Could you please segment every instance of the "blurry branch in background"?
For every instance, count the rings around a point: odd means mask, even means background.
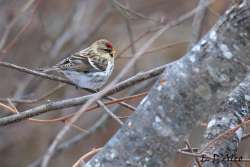
[[[159,18],[159,20],[152,18],[146,16],[129,8],[129,6],[124,5],[116,0],[109,0],[114,7],[116,9],[125,17],[129,18],[127,19],[132,19],[139,18],[151,21],[158,24],[162,23],[162,22]]]
[[[7,53],[15,44],[22,34],[27,30],[31,23],[33,19],[34,15],[35,12],[37,8],[42,0],[37,0],[34,6],[31,11],[30,17],[26,23],[20,30],[17,34],[9,43],[5,48],[4,46],[5,44],[11,29],[22,15],[22,13],[23,13],[33,4],[34,0],[29,0],[22,9],[20,16],[18,13],[17,15],[9,24],[6,28],[6,31],[5,31],[3,36],[0,42],[0,51],[1,49],[3,53]]]
[[[16,17],[14,17],[6,27],[2,37],[1,36],[0,43],[0,50],[3,52],[5,52],[3,48],[4,47],[8,37],[12,28],[21,17],[25,15],[27,10],[31,7],[36,0],[29,0],[21,9],[16,15]],[[31,15],[32,17],[38,5],[38,2],[33,8],[31,12]],[[24,29],[25,29],[28,27],[26,25],[23,27],[27,27],[25,28],[21,28]],[[21,32],[25,31],[23,30],[24,31],[19,31]],[[37,0],[39,1],[41,0]],[[31,21],[27,21],[29,22]],[[26,23],[28,24],[30,23]]]
[[[155,52],[163,50],[169,48],[174,47],[178,45],[181,45],[186,44],[190,41],[178,41],[180,42],[176,42],[168,44],[154,48],[145,52],[144,54],[151,54]],[[128,57],[127,55],[126,58],[130,58],[130,56]]]
[[[128,35],[129,43],[131,46],[131,50],[132,56],[134,56],[136,52],[136,49],[134,41],[134,36],[130,20],[130,19],[122,14],[120,10],[118,10],[125,22],[126,27]],[[135,62],[133,69],[134,67],[134,73],[135,73],[139,70],[137,64],[137,62]],[[127,8],[130,8],[130,2],[127,0],[126,3]]]
[[[123,54],[126,54],[124,53],[132,47],[132,45],[133,45],[137,42],[145,37],[150,34],[157,31],[157,29],[158,31],[160,27],[155,27],[157,28],[150,29],[145,32],[144,32],[135,39],[134,39],[133,43],[131,43],[126,47],[120,51],[117,57],[120,58],[121,58]]]
[[[133,40],[132,44],[130,41],[130,44],[128,46],[121,50],[119,54],[118,53],[118,58],[129,58],[133,56],[123,56],[125,53],[127,51],[132,47],[136,44],[135,43],[152,33],[158,30],[161,26],[160,27],[156,27],[152,29],[147,30],[149,31],[144,32],[140,35],[134,40]],[[171,43],[169,45],[169,43],[163,46],[160,46],[158,47],[145,52],[144,54],[148,54],[151,53],[164,49],[172,47],[175,47],[176,45],[185,44],[189,42],[190,41],[181,41],[177,42]]]
[[[207,9],[210,13],[218,18],[220,17],[220,13],[219,13],[210,7],[207,8]]]
[[[4,98],[0,98],[0,101],[4,102],[8,102],[10,100],[14,103],[36,103],[46,99],[46,98],[50,96],[65,86],[65,84],[61,84],[52,89],[48,92],[47,92],[43,95],[37,98],[27,99],[23,99],[7,98],[9,99]]]
[[[71,22],[67,28],[64,31],[60,37],[58,37],[50,51],[50,56],[51,58],[55,58],[63,47],[65,43],[66,43],[73,38],[77,34],[79,34],[79,31],[84,23],[84,19],[83,19],[86,13],[86,11],[87,1],[80,1],[78,0],[75,4],[75,9],[70,20],[71,20]]]
[[[205,17],[206,13],[208,7],[204,7],[202,6],[205,6],[204,5],[206,1],[207,0],[199,0],[198,5],[199,6],[204,8],[203,9],[197,12],[196,13],[194,16],[192,26],[192,34],[189,46],[189,48],[191,48],[199,41],[202,31],[202,24]]]
[[[69,28],[65,29],[65,30],[62,34],[56,41],[49,53],[50,57],[54,57],[58,56],[59,53],[63,46],[70,40],[71,40],[77,36],[79,38],[80,35],[80,39],[75,43],[75,47],[64,52],[62,57],[65,57],[69,55],[77,50],[82,49],[82,45],[91,38],[97,33],[99,29],[101,29],[103,24],[108,20],[110,12],[110,8],[105,9],[102,15],[98,17],[96,22],[92,22],[90,23],[94,25],[88,30],[85,30],[88,32],[83,32],[82,27],[84,19],[80,18],[84,16],[83,15],[81,6],[77,3],[76,2],[76,7],[77,9],[73,16],[72,15],[73,18]],[[79,3],[85,3],[85,1],[79,1]],[[80,23],[78,20],[82,19]]]

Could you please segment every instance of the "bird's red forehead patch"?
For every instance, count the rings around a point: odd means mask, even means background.
[[[112,49],[113,47],[111,43],[109,42],[107,42],[106,45],[107,47]]]

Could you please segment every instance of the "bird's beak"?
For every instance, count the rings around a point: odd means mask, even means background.
[[[113,57],[117,56],[116,55],[116,51],[113,47],[112,52]]]

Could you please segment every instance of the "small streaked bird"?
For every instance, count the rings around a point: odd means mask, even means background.
[[[95,42],[85,49],[75,53],[64,59],[52,67],[46,68],[41,69],[41,71],[46,72],[53,72],[53,71],[57,72],[62,73],[71,81],[79,87],[84,88],[95,90],[99,90],[107,81],[111,74],[113,70],[114,65],[114,61],[116,54],[111,42],[105,39],[100,39]]]

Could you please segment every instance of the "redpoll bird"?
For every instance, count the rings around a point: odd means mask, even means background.
[[[100,39],[92,44],[87,48],[75,53],[64,59],[60,62],[56,64],[56,65],[46,69],[43,69],[44,72],[48,72],[52,71],[61,72],[70,80],[78,86],[78,87],[91,89],[96,90],[100,89],[107,81],[113,71],[115,54],[115,50],[112,45],[109,41],[104,39]]]

